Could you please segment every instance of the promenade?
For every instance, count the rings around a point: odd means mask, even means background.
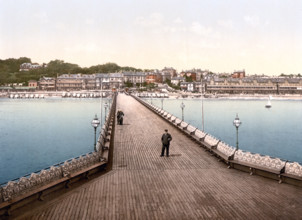
[[[115,130],[112,170],[76,188],[72,188],[67,192],[50,201],[23,214],[15,219],[246,219],[301,219],[302,213],[302,188],[286,184],[280,184],[276,181],[258,176],[251,176],[247,173],[232,169],[227,169],[226,165],[215,158],[181,132],[146,108],[131,97],[120,93],[117,100],[117,109],[121,109],[125,113],[124,125],[116,125]],[[170,148],[170,157],[160,157],[161,147],[161,136],[166,127],[173,137]]]

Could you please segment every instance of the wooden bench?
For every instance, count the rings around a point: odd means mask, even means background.
[[[180,125],[182,121],[182,120],[178,118],[177,117],[173,123],[174,125],[178,127],[179,125],[180,127]]]
[[[173,124],[174,123],[177,117],[172,115],[170,118],[170,120]]]
[[[219,140],[208,134],[207,134],[204,139],[203,143],[206,148],[211,151],[212,149],[216,148],[218,144],[221,141]]]
[[[163,117],[167,117],[167,116],[169,113],[168,112],[164,112],[163,115]]]
[[[250,152],[246,152],[241,150],[237,150],[234,155],[234,159],[229,161],[232,167],[237,166],[235,165],[240,166],[248,168],[242,170],[246,171],[250,173],[250,175],[256,174],[269,177],[278,180],[280,184],[282,182],[281,175],[283,173],[284,173],[286,162],[278,158],[273,158],[268,156],[264,156],[259,154],[254,154]]]
[[[165,112],[165,110],[161,109],[159,112],[160,115],[163,115]]]
[[[87,178],[90,171],[95,169],[107,163],[108,162],[103,161],[73,173],[65,177],[62,177],[59,179],[46,184],[36,188],[30,191],[15,197],[7,201],[0,203],[0,210],[6,209],[6,215],[10,215],[10,212],[11,206],[25,199],[36,195],[38,200],[43,200],[43,194],[45,191],[50,189],[61,184],[65,183],[65,187],[68,187],[68,184],[71,179],[78,177],[84,174]]]
[[[197,128],[191,125],[188,125],[185,130],[189,135],[194,135],[197,129]]]
[[[229,164],[229,160],[232,160],[234,156],[236,149],[230,146],[223,142],[219,142],[216,148],[212,148],[212,152],[214,152],[219,158],[223,160],[228,164]]]
[[[284,173],[281,174],[283,181],[286,177],[287,178],[301,182],[298,185],[302,186],[302,165],[296,162],[286,162]]]
[[[194,134],[193,137],[198,141],[203,141],[205,137],[207,134],[204,132],[198,129],[197,129]]]
[[[181,121],[180,125],[179,125],[182,130],[186,130],[189,124],[187,122],[183,121]]]

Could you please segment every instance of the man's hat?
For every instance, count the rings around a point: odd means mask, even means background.
[[[168,132],[168,129],[165,129],[166,132]]]

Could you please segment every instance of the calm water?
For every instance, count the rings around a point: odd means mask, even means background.
[[[267,102],[266,100],[232,100],[210,99],[203,100],[204,112],[204,131],[227,143],[232,146],[236,146],[236,128],[232,125],[237,113],[242,123],[239,129],[239,148],[248,151],[292,161],[302,163],[302,100],[295,101],[285,100],[272,100],[272,108],[268,109],[264,107]],[[184,120],[197,127],[202,130],[202,103],[200,99],[183,99],[185,105],[184,112]],[[182,112],[180,106],[182,100],[176,99],[177,100],[164,99],[163,108],[167,111],[180,118],[182,117]],[[161,108],[161,101],[153,98],[152,103]],[[150,99],[146,101],[152,102]]]
[[[94,150],[94,130],[90,124],[96,113],[100,119],[101,99],[66,99],[56,98],[58,99],[26,100],[0,99],[0,183],[17,178],[24,175],[50,166],[81,155],[90,152]],[[103,116],[106,114],[103,108]],[[99,126],[98,131],[99,132],[101,126]],[[102,102],[105,103],[105,98]]]

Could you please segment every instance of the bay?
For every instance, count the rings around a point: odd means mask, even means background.
[[[100,99],[71,99],[49,98],[47,99],[30,99],[26,100],[4,99],[0,99],[0,184],[8,181],[39,170],[64,161],[94,151],[94,129],[90,124],[96,113],[100,119]],[[99,126],[97,132],[101,131]],[[103,117],[105,113],[103,108]],[[104,98],[103,103],[106,102]]]
[[[266,100],[244,100],[240,99],[235,100],[225,99],[203,99],[204,123],[204,131],[214,136],[224,142],[232,146],[236,147],[236,128],[232,125],[237,113],[242,123],[239,128],[239,149],[255,153],[277,157],[281,159],[302,163],[302,100],[272,100],[272,108],[265,108]],[[184,113],[184,120],[189,123],[202,130],[202,103],[201,99],[164,99],[163,104],[163,109],[176,116],[182,118],[181,102],[185,104]],[[162,107],[161,99],[152,99],[152,104]],[[151,98],[146,100],[151,103]]]

